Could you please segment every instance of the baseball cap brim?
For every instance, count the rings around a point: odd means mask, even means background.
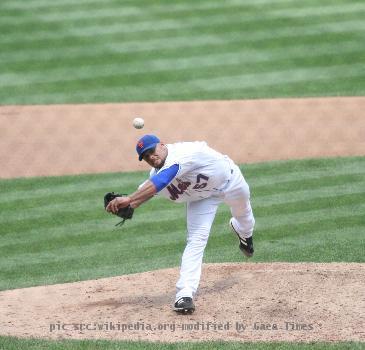
[[[150,145],[145,148],[139,157],[139,161],[142,161],[144,153],[148,150],[155,148],[158,143],[154,143]]]

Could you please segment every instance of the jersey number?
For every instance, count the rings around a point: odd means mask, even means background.
[[[207,183],[209,179],[210,178],[202,174],[198,174],[197,177],[197,182],[194,186],[193,189],[202,189],[206,187],[207,185]],[[205,180],[207,182],[201,182],[201,180]]]

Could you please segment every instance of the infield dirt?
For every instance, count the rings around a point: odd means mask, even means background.
[[[58,285],[44,286],[0,292],[1,333],[20,337],[113,339],[161,341],[222,340],[259,341],[328,341],[365,340],[364,325],[365,320],[364,311],[365,306],[364,295],[365,265],[354,263],[339,264],[289,263],[239,263],[235,264],[204,264],[200,290],[195,301],[197,309],[193,315],[176,315],[172,308],[174,284],[178,276],[178,270],[173,268],[123,276]]]
[[[343,97],[337,98],[280,99],[266,100],[216,101],[175,102],[171,103],[137,103],[94,105],[11,106],[0,106],[0,165],[0,178],[11,178],[15,177],[145,170],[149,167],[143,162],[138,162],[135,149],[136,142],[144,133],[156,133],[164,143],[183,141],[204,140],[212,147],[229,156],[237,163],[248,163],[271,160],[360,155],[365,155],[365,119],[362,114],[365,109],[365,97]],[[132,122],[137,115],[145,118],[145,127],[140,130],[133,129]]]

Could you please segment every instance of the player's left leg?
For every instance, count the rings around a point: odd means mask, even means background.
[[[182,258],[180,272],[180,277],[176,285],[176,297],[175,301],[177,302],[182,298],[193,298],[197,290],[199,284],[201,273],[202,261],[204,253],[204,250],[208,241],[210,231],[220,200],[216,198],[208,198],[201,200],[187,203],[187,243]]]

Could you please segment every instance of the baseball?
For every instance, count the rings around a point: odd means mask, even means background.
[[[144,120],[141,118],[138,117],[133,120],[133,125],[136,129],[140,129],[144,127]]]

